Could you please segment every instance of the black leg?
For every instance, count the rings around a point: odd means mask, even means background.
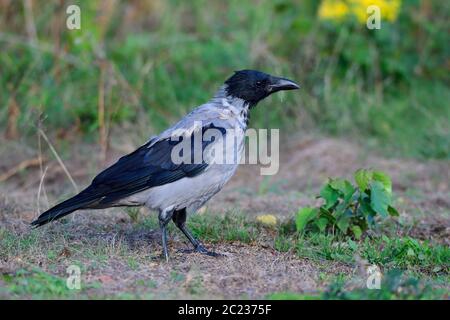
[[[196,239],[193,236],[187,228],[185,223],[186,221],[186,210],[185,208],[174,212],[172,216],[172,219],[176,226],[179,228],[192,244],[194,247],[194,251],[211,256],[220,256],[220,254],[210,251],[209,251]],[[190,250],[188,250],[184,252],[190,252]]]
[[[173,215],[173,210],[169,211],[165,210],[160,212],[159,217],[159,222],[162,234],[162,240],[163,252],[166,262],[170,261],[169,260],[168,250],[167,245],[167,225],[168,223],[171,219]]]
[[[192,236],[192,235],[186,227],[185,225],[186,219],[186,210],[184,209],[180,209],[182,210],[175,211],[173,215],[172,214],[172,219],[175,224],[183,233],[185,235],[195,248],[196,248],[201,245],[199,241]]]

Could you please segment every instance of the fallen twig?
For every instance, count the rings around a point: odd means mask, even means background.
[[[0,182],[2,182],[10,178],[19,172],[31,166],[36,166],[40,164],[40,157],[36,157],[38,158],[28,159],[23,161],[17,165],[0,175]]]

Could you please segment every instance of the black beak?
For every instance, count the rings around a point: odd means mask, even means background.
[[[270,85],[269,86],[269,90],[271,93],[284,90],[293,90],[298,89],[301,87],[296,83],[288,79],[275,77],[272,77],[272,80]]]

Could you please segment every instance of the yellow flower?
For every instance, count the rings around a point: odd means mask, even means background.
[[[349,8],[345,2],[341,1],[337,1],[323,0],[319,8],[318,14],[320,18],[324,19],[333,20],[339,20],[343,18],[348,15],[349,11]]]
[[[373,5],[377,6],[380,10],[381,18],[391,22],[395,21],[397,19],[401,4],[401,0],[323,0],[319,8],[318,16],[323,19],[338,21],[353,15],[361,23],[366,23],[368,17],[367,8]]]
[[[277,218],[273,215],[267,214],[269,215],[261,215],[256,218],[256,220],[262,224],[269,226],[276,226],[277,222]]]

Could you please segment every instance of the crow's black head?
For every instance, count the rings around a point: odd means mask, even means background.
[[[290,80],[273,76],[259,71],[251,70],[243,70],[239,71],[236,71],[235,74],[225,81],[227,94],[244,100],[252,106],[256,105],[260,101],[275,92],[283,90],[290,90],[299,89],[299,85]]]

